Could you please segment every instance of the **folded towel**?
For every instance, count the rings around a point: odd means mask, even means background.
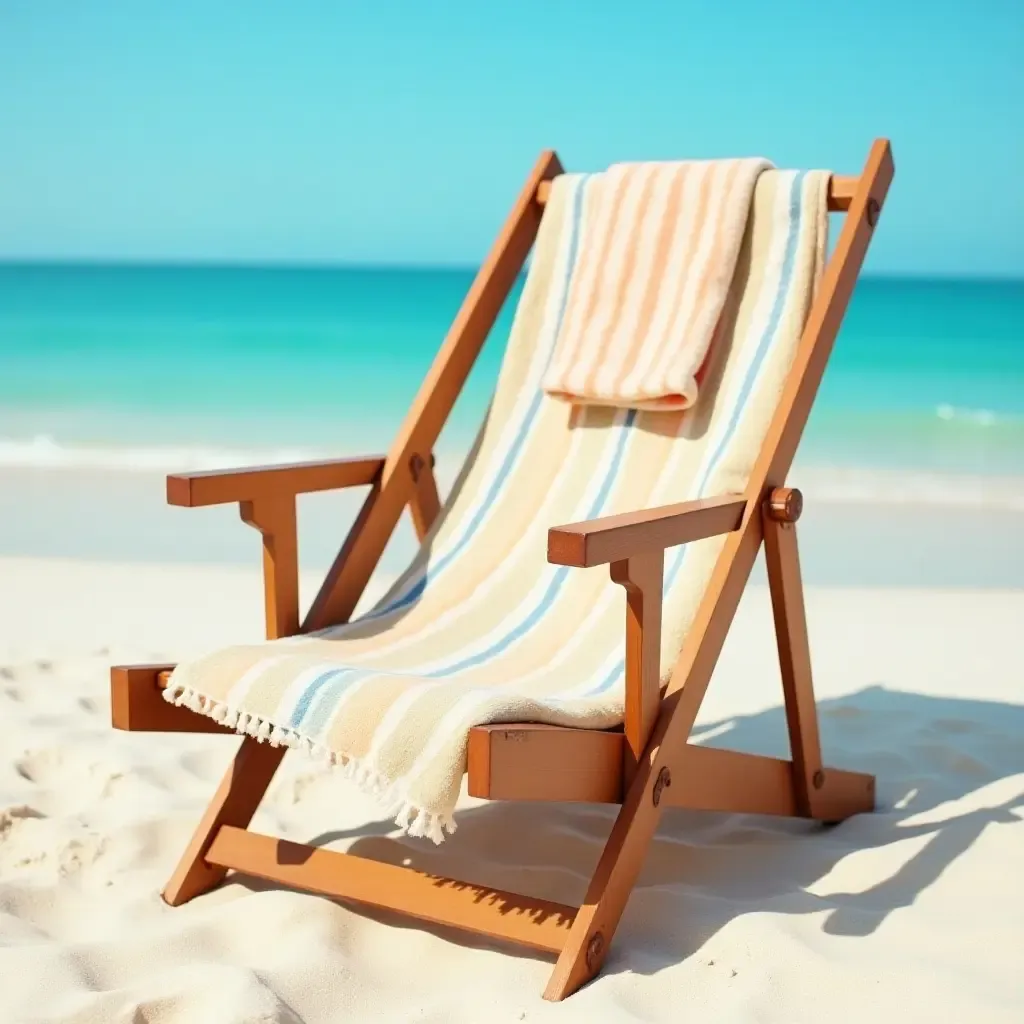
[[[467,763],[469,729],[482,723],[535,722],[602,730],[622,723],[624,714],[624,597],[605,571],[573,569],[546,563],[548,526],[744,490],[789,371],[824,255],[828,174],[768,171],[758,181],[740,263],[705,385],[705,398],[696,409],[670,414],[583,406],[573,418],[539,387],[554,348],[585,202],[586,175],[562,175],[554,181],[488,417],[464,471],[415,561],[377,606],[354,622],[307,635],[223,649],[177,667],[164,696],[264,742],[301,748],[343,769],[393,813],[402,829],[440,841],[455,825],[452,815]],[[725,539],[714,538],[671,549],[666,553],[661,663],[673,665]]]
[[[760,157],[728,160],[617,164],[588,182],[588,207],[571,276],[567,304],[551,366],[543,381],[544,391],[569,402],[654,410],[686,409],[696,401],[699,379],[734,275],[757,177],[772,165]]]

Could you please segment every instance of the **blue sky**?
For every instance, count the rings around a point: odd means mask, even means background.
[[[0,0],[0,257],[471,264],[481,257],[539,149],[553,145],[569,169],[596,169],[620,159],[763,155],[782,165],[857,171],[875,135],[892,138],[898,173],[870,263],[875,272],[1024,275],[1024,1],[862,0],[856,3],[612,0],[296,0],[229,2],[186,0]]]

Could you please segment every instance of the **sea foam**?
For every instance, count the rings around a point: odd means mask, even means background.
[[[49,435],[37,435],[29,439],[0,438],[0,468],[12,468],[108,470],[152,472],[192,472],[241,466],[296,462],[338,455],[309,448],[289,448],[235,449],[225,447],[176,445],[129,446],[66,444]]]
[[[192,472],[257,465],[268,465],[365,454],[361,451],[324,450],[312,447],[223,447],[207,445],[157,445],[125,446],[62,443],[50,435],[39,435],[26,439],[0,437],[0,469],[17,469],[137,472],[150,473]],[[894,467],[840,466],[813,460],[798,460],[790,476],[790,483],[803,489],[808,502],[871,502],[993,508],[1024,511],[1024,476],[932,472]],[[464,450],[438,451],[438,480],[446,488],[453,480],[466,454]]]

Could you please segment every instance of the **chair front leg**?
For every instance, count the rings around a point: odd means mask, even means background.
[[[658,714],[660,698],[660,655],[664,551],[659,547],[610,564],[611,579],[626,590],[625,697],[624,791],[629,789]]]
[[[299,633],[299,615],[296,498],[292,493],[264,495],[259,498],[240,502],[240,514],[242,521],[258,530],[263,538],[263,563],[266,636],[271,639]]]

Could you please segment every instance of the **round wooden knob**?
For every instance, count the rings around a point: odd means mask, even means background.
[[[803,501],[802,494],[799,489],[782,487],[773,490],[768,501],[768,511],[771,519],[784,523],[794,523],[800,518],[803,508]]]

